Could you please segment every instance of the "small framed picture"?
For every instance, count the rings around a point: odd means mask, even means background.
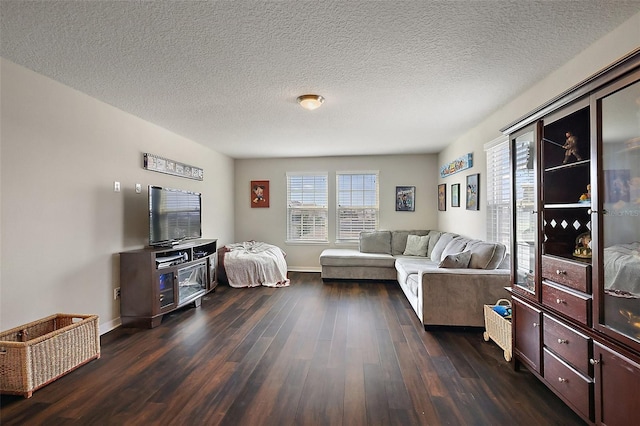
[[[441,211],[446,211],[446,184],[439,184],[438,187],[438,210]]]
[[[473,174],[467,176],[466,181],[466,210],[479,210],[480,197],[480,193],[479,174]]]
[[[454,207],[460,207],[460,184],[452,184],[451,187],[451,206]]]
[[[396,186],[396,211],[415,211],[415,186]]]
[[[261,181],[251,181],[251,208],[269,208],[269,181],[263,180]]]

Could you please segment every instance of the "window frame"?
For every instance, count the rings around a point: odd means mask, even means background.
[[[507,249],[507,253],[510,253],[511,243],[511,216],[512,212],[511,187],[510,149],[508,136],[502,136],[484,145],[486,160],[487,177],[486,192],[487,213],[486,218],[486,237],[488,241],[493,241],[503,243]]]
[[[335,208],[336,220],[335,238],[337,243],[353,243],[358,241],[360,232],[378,230],[379,226],[380,214],[379,202],[380,200],[379,190],[380,176],[379,170],[355,170],[351,171],[336,171],[336,204]],[[347,190],[341,189],[341,178],[347,176],[362,176],[362,186],[354,188],[353,179],[350,183],[350,189]],[[348,226],[343,226],[343,214],[348,211],[355,212],[351,217],[358,216],[361,221],[360,226],[353,222]],[[340,201],[344,202],[345,193],[349,195],[350,204],[343,207]],[[375,180],[373,189],[366,183],[367,177],[371,177]],[[354,198],[363,200],[362,205],[353,205]],[[373,203],[367,203],[366,200],[370,200],[370,196],[373,191],[375,199]],[[373,222],[366,217],[373,215]]]
[[[286,196],[286,208],[287,212],[286,225],[286,237],[285,242],[291,244],[325,244],[329,242],[329,230],[328,193],[329,195],[328,183],[329,179],[328,172],[286,172],[287,191]],[[300,226],[299,230],[293,230],[294,223],[293,216],[294,212],[299,212],[302,216],[307,215],[314,217],[313,223],[301,223],[295,226]],[[312,237],[307,238],[303,238],[305,226],[313,227]],[[314,204],[310,204],[292,205],[298,199],[304,199],[313,200]],[[309,185],[310,179],[314,179],[312,191],[304,191],[305,179]],[[315,223],[319,219],[324,219],[324,231],[318,236],[318,228],[323,228]],[[298,178],[302,180],[298,187],[292,188],[292,179]],[[296,200],[292,199],[292,194],[296,194]],[[324,179],[324,185],[321,184]]]

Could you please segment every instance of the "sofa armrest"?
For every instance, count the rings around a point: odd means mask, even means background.
[[[422,303],[422,317],[424,326],[434,325],[472,326],[484,327],[483,305],[488,304],[494,304],[497,300],[506,297],[505,287],[510,286],[510,271],[505,269],[494,270],[433,268],[419,272],[418,303]]]

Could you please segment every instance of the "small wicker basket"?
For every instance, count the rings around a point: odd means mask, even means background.
[[[78,367],[100,356],[99,324],[97,315],[54,314],[50,316],[0,333],[0,393],[21,395],[27,398],[31,397],[33,392]]]
[[[499,299],[495,305],[484,305],[484,312],[485,326],[486,330],[483,335],[485,341],[493,340],[504,352],[504,358],[508,363],[512,358],[512,325],[509,317],[505,318],[493,310],[494,306],[502,305],[511,307],[511,302],[506,299]]]

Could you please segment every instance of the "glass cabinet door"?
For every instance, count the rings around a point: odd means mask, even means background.
[[[599,330],[622,340],[636,349],[640,348],[640,80],[640,72],[620,82],[601,94],[598,103],[601,110],[601,132],[600,136],[601,164],[598,170],[602,171],[598,192],[598,216],[600,228],[598,253],[599,257],[597,278],[600,282],[597,318]]]
[[[166,309],[167,307],[172,308],[175,302],[175,294],[174,289],[175,273],[171,271],[164,273],[160,273],[158,276],[158,286],[159,302],[160,310]]]
[[[511,136],[511,147],[514,204],[513,223],[514,246],[512,254],[513,258],[513,267],[514,290],[522,290],[518,293],[535,297],[536,291],[536,264],[537,218],[537,199],[535,166],[537,162],[536,157],[536,132],[533,126]]]
[[[205,261],[183,268],[178,269],[178,283],[179,288],[178,301],[179,305],[203,295],[206,291],[207,279],[207,263]]]

